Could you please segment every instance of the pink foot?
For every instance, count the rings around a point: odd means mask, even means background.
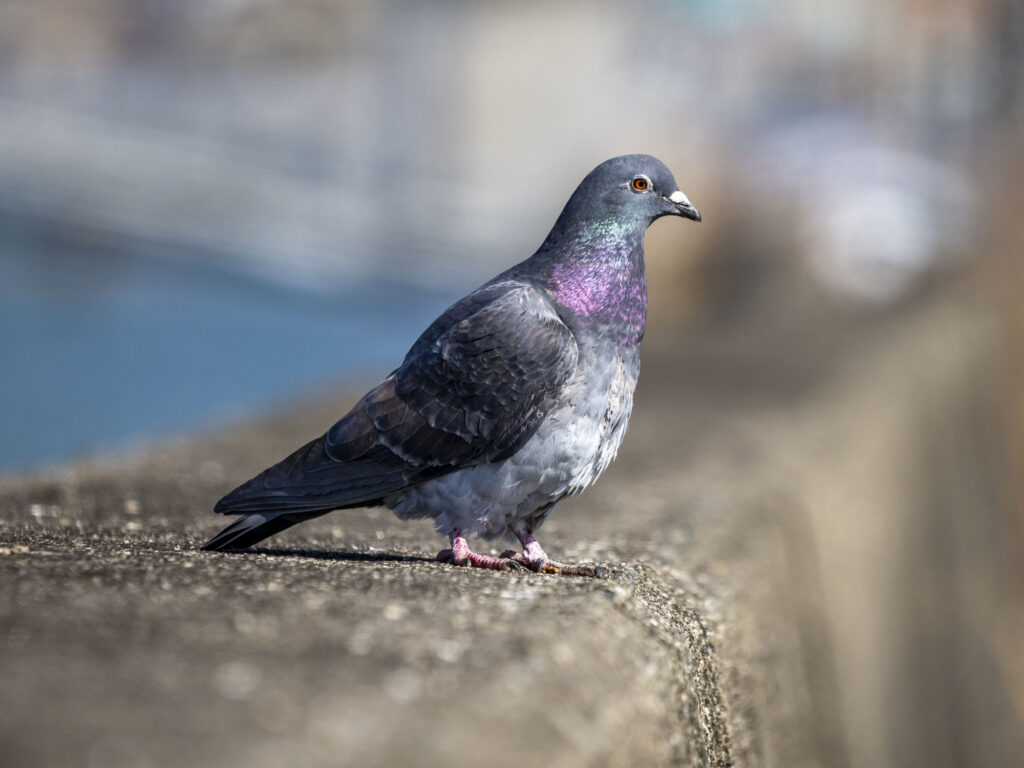
[[[502,553],[501,558],[521,564],[536,572],[584,576],[596,578],[605,578],[606,572],[603,567],[586,564],[560,563],[550,560],[530,530],[523,532],[516,531],[516,535],[523,547],[523,552],[519,553],[509,550]]]
[[[437,556],[437,560],[441,562],[449,562],[456,566],[481,568],[502,571],[520,570],[522,566],[519,562],[505,557],[495,557],[476,553],[471,551],[466,540],[461,535],[461,531],[455,530],[450,533],[451,548],[442,550]]]

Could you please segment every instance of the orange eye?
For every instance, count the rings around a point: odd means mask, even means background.
[[[650,188],[650,180],[644,176],[636,176],[631,183],[631,188],[637,192],[645,192]]]

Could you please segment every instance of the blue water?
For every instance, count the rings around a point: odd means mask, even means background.
[[[433,294],[396,283],[375,281],[318,294],[276,285],[192,260],[186,263],[161,256],[157,248],[146,252],[90,243],[86,233],[43,244],[4,232],[0,240],[0,472],[58,462],[116,447],[134,439],[172,434],[286,400],[325,382],[383,376],[396,366],[423,327],[457,296]]]

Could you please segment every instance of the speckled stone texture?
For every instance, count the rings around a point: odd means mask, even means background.
[[[0,483],[0,753],[10,766],[452,766],[793,766],[966,765],[1020,765],[997,629],[1008,602],[1008,524],[987,472],[989,386],[994,334],[947,289],[885,319],[826,335],[821,323],[799,345],[787,333],[784,353],[764,358],[764,344],[723,335],[665,336],[650,342],[633,421],[618,460],[590,493],[565,502],[546,527],[545,546],[552,558],[603,563],[612,573],[604,580],[452,568],[432,559],[442,544],[427,521],[402,523],[383,509],[338,512],[269,539],[257,555],[197,552],[197,547],[224,522],[209,511],[219,495],[318,431],[352,401],[334,396],[263,421],[112,460]]]

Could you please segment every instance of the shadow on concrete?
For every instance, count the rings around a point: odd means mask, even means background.
[[[277,549],[251,548],[244,550],[236,550],[236,554],[246,553],[282,557],[298,557],[314,559],[356,562],[403,562],[410,563],[414,562],[437,563],[436,558],[419,555],[409,555],[393,553],[373,553],[349,551],[332,551],[293,549]]]

